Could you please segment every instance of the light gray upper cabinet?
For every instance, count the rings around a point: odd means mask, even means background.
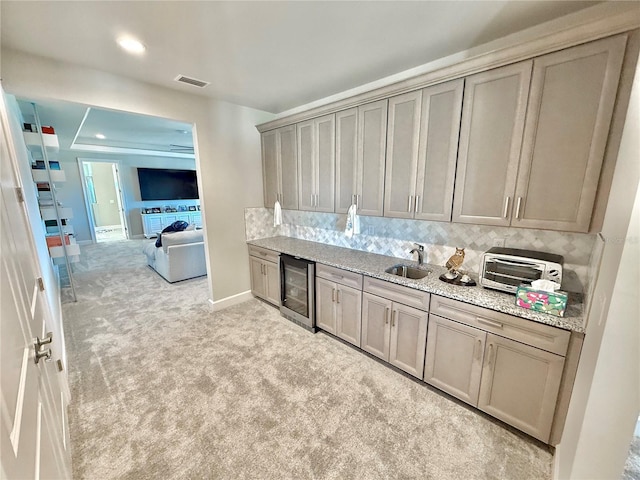
[[[263,180],[264,206],[268,208],[272,208],[277,200],[279,200],[280,188],[280,181],[278,161],[278,137],[277,130],[272,130],[261,134],[263,169]]]
[[[335,186],[335,115],[332,114],[297,124],[297,153],[299,165],[298,174],[299,202],[299,209],[326,212],[334,212]]]
[[[336,113],[336,213],[346,213],[351,204],[357,203],[359,215],[382,216],[383,212],[385,156],[387,123],[387,99],[341,112]]]
[[[413,218],[419,142],[422,91],[416,91],[394,97],[389,99],[385,185],[384,216],[407,218]]]
[[[356,195],[358,182],[357,181],[358,163],[357,159],[358,151],[358,107],[336,113],[336,192],[335,209],[337,213],[346,213],[354,201],[354,196]]]
[[[532,64],[530,60],[466,77],[462,115],[452,220],[457,222],[508,226],[510,222],[510,214],[513,202],[524,124]]]
[[[263,173],[263,182],[265,207],[273,208],[276,200],[280,201],[282,208],[291,209],[298,209],[298,185],[296,135],[295,124],[263,133],[261,137],[262,141]]]
[[[460,79],[433,86],[422,90],[394,97],[389,100],[389,123],[388,128],[384,215],[389,217],[412,218],[429,220],[450,221],[452,205],[464,81]]]
[[[520,167],[516,189],[515,212],[512,219],[512,226],[586,232],[589,227],[614,105],[626,42],[626,35],[620,35],[553,53],[534,59],[533,70]]]

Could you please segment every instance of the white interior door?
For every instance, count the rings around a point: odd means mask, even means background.
[[[47,364],[42,359],[36,365],[34,341],[37,337],[43,338],[43,331],[61,331],[51,328],[49,311],[39,281],[41,277],[32,234],[21,198],[22,189],[15,168],[15,158],[10,156],[10,140],[7,110],[2,94],[1,112],[2,122],[0,179],[0,305],[0,353],[1,357],[0,386],[0,434],[2,479],[70,478],[70,464],[65,413],[66,399],[56,374],[55,364]],[[41,346],[41,352],[58,344],[54,338],[52,344]]]

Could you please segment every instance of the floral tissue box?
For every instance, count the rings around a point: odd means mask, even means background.
[[[553,292],[549,291],[537,290],[529,286],[523,285],[518,287],[516,294],[516,305],[528,309],[557,316],[564,317],[567,304],[568,295],[566,292],[558,291]]]

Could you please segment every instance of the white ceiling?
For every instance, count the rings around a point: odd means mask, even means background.
[[[1,0],[1,41],[3,46],[143,80],[163,86],[208,96],[276,113],[323,98],[469,48],[598,3],[585,1],[508,1],[316,2],[110,1],[53,1],[37,2]],[[121,34],[135,35],[148,47],[142,57],[128,55],[117,46],[114,39]],[[199,89],[172,81],[180,74],[211,82],[207,88]]]

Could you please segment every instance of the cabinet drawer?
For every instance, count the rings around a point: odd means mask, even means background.
[[[360,274],[343,270],[338,268],[318,263],[316,266],[316,276],[328,280],[347,286],[362,290],[363,276]]]
[[[512,339],[562,356],[566,355],[570,336],[570,332],[554,327],[476,306],[454,300],[433,295],[431,302],[430,313],[487,331],[503,337]]]
[[[249,255],[251,255],[274,263],[278,263],[280,254],[279,252],[251,245],[249,245]]]
[[[381,297],[409,306],[425,311],[429,310],[429,293],[407,287],[389,282],[369,277],[364,277],[364,291],[368,292]]]

